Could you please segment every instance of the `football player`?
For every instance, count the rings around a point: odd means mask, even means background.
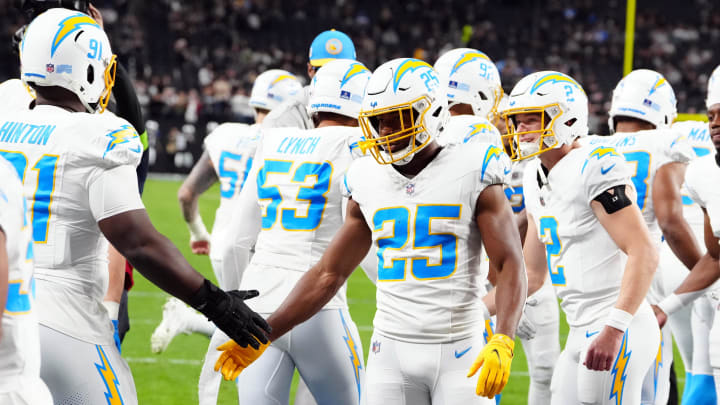
[[[708,149],[709,143],[702,131],[690,132],[689,138],[697,155],[702,155],[689,164],[685,178],[685,184],[688,195],[687,199],[697,203],[703,212],[703,237],[707,251],[675,291],[657,305],[661,310],[657,315],[661,324],[668,316],[670,320],[688,304],[693,302],[692,325],[692,375],[689,382],[691,386],[684,391],[683,402],[688,398],[700,404],[714,404],[717,400],[717,389],[720,385],[720,351],[715,349],[720,343],[720,330],[716,310],[718,293],[716,289],[709,294],[709,302],[703,297],[704,289],[714,282],[720,274],[718,263],[718,229],[720,196],[715,185],[718,181],[717,152],[720,147],[720,68],[716,68],[709,81],[706,103],[709,122],[709,136],[712,147]],[[709,364],[715,379],[715,390],[710,385],[707,369]],[[685,213],[690,213],[690,220],[695,219],[691,205]],[[713,327],[708,336],[706,331],[709,326]]]
[[[326,63],[316,74],[311,85],[309,110],[314,116],[316,128],[308,130],[293,128],[264,129],[250,176],[255,181],[247,183],[233,209],[234,215],[226,237],[235,244],[226,251],[228,271],[244,267],[253,245],[255,252],[242,278],[241,285],[259,284],[263,297],[257,300],[253,308],[260,313],[269,314],[276,310],[306,270],[319,259],[320,255],[342,223],[342,180],[347,168],[356,156],[353,152],[362,136],[357,118],[370,72],[363,64],[352,60],[337,59]],[[344,285],[317,314],[287,335],[274,341],[263,357],[238,378],[239,403],[287,403],[293,373],[296,368],[319,404],[359,404],[364,380],[364,359],[357,329],[348,311]],[[212,340],[208,357],[216,361],[220,354],[215,348],[228,339],[224,334],[217,334]]]
[[[663,239],[690,270],[699,259],[701,253],[690,228],[683,216],[681,189],[687,164],[694,156],[694,152],[678,132],[669,128],[677,115],[675,94],[670,84],[661,74],[651,70],[639,69],[631,72],[619,82],[613,92],[608,122],[610,128],[615,134],[611,136],[591,136],[583,139],[583,143],[600,146],[605,145],[613,147],[636,169],[632,179],[636,192],[636,202],[651,233],[652,239],[658,250]],[[668,325],[662,328],[661,341],[654,364],[650,368],[643,385],[642,403],[650,405],[666,405],[670,394],[670,371],[673,355],[672,334]],[[649,304],[654,305],[673,291],[665,289],[662,272],[657,270],[648,297]]]
[[[619,152],[609,146],[582,146],[576,139],[587,135],[588,99],[579,83],[566,74],[550,71],[542,71],[526,76],[514,87],[509,97],[508,108],[502,113],[508,123],[508,138],[513,159],[520,160],[537,156],[525,169],[523,184],[528,222],[524,251],[529,277],[529,294],[540,288],[548,271],[570,327],[568,339],[556,365],[551,384],[552,404],[640,404],[642,380],[656,355],[660,339],[659,329],[645,297],[657,265],[657,252],[639,209],[633,200],[632,172]]]
[[[34,302],[32,227],[28,219],[27,202],[24,197],[22,184],[14,167],[0,156],[0,176],[3,180],[0,184],[0,309],[1,313],[0,328],[0,403],[8,405],[34,404],[43,405],[52,405],[53,402],[46,384],[40,379],[40,355],[38,329],[38,319]]]
[[[333,298],[373,244],[377,247],[378,267],[378,295],[371,355],[368,361],[366,399],[368,404],[493,404],[491,398],[500,393],[508,379],[514,346],[513,337],[525,298],[526,278],[523,267],[519,236],[502,186],[511,164],[498,146],[479,143],[442,147],[435,140],[447,122],[447,101],[436,72],[424,61],[402,58],[385,63],[374,72],[367,86],[359,122],[367,139],[359,144],[372,155],[353,161],[342,184],[348,197],[346,220],[319,260],[299,280],[289,296],[272,315],[274,341],[293,333]],[[481,303],[486,275],[479,272],[480,250],[483,242],[491,259],[498,266],[498,327],[490,342],[484,346]],[[228,378],[233,378],[262,354],[262,350],[246,350],[228,341],[216,366]],[[272,219],[278,212],[273,209],[267,212]],[[475,375],[479,371],[478,381],[467,378]]]
[[[204,139],[205,150],[200,158],[178,191],[178,197],[184,218],[190,232],[190,245],[193,253],[198,254],[209,255],[214,273],[221,288],[227,290],[239,288],[241,274],[234,269],[226,274],[222,273],[222,262],[221,258],[222,246],[226,239],[223,233],[231,217],[230,201],[237,197],[248,176],[259,138],[259,128],[267,114],[281,103],[301,96],[302,86],[295,76],[284,70],[274,69],[262,73],[255,80],[249,102],[256,112],[256,122],[252,125],[237,123],[226,123],[219,126]],[[181,333],[201,333],[210,337],[215,330],[214,325],[198,313],[172,296],[164,305],[162,320],[151,336],[151,349],[155,354],[165,350],[174,337]],[[207,231],[198,209],[198,198],[218,181],[221,183],[220,192],[220,204],[217,209],[211,235]]]
[[[57,403],[81,400],[90,403],[104,403],[111,400],[131,404],[137,403],[132,376],[113,341],[113,327],[102,304],[107,276],[107,240],[151,281],[199,310],[242,344],[257,346],[266,340],[267,324],[242,302],[258,293],[234,291],[227,294],[205,279],[188,264],[171,243],[154,229],[139,197],[135,170],[143,150],[138,134],[128,122],[112,115],[100,114],[106,107],[114,80],[115,59],[105,33],[91,17],[79,12],[56,8],[41,14],[29,25],[21,46],[21,77],[38,95],[32,110],[3,111],[0,117],[0,153],[12,163],[23,181],[25,194],[32,211],[37,303],[40,327],[41,375]]]

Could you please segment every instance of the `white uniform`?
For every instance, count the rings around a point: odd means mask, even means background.
[[[540,240],[546,245],[546,253],[551,279],[565,313],[570,329],[568,340],[556,366],[552,381],[552,403],[564,405],[583,402],[602,404],[639,404],[643,378],[653,361],[660,343],[660,335],[655,318],[649,305],[643,302],[623,336],[623,343],[611,370],[604,372],[590,371],[582,364],[588,347],[604,326],[609,312],[618,300],[625,260],[623,253],[597,219],[591,207],[591,202],[607,189],[621,185],[630,185],[632,172],[622,157],[612,147],[596,146],[585,146],[571,151],[556,164],[547,176],[547,183],[540,187],[538,180],[539,160],[532,161],[524,173],[524,190],[527,210],[533,216]]]
[[[471,142],[479,142],[488,143],[499,146],[503,144],[499,132],[490,121],[484,118],[474,116],[472,117],[476,122],[468,126],[463,118],[458,119],[458,116],[451,116],[448,121],[447,125],[437,142],[442,145],[457,144],[461,144]]]
[[[716,403],[716,396],[710,363],[708,342],[710,329],[714,318],[715,308],[708,296],[701,296],[689,305],[671,315],[668,322],[670,326],[686,371],[685,389],[682,398],[683,402],[702,405]],[[697,121],[682,121],[674,124],[673,128],[683,134],[687,143],[691,146],[695,154],[695,158],[715,154],[715,150],[709,135],[708,123]],[[674,291],[690,272],[673,253],[667,243],[662,243],[659,270],[662,275],[666,291]],[[704,235],[704,216],[700,207],[688,195],[686,186],[684,184],[683,193],[684,217],[692,229],[701,251],[705,252]]]
[[[0,111],[14,110],[20,108],[24,109],[29,107],[30,103],[34,100],[34,96],[30,92],[29,88],[19,79],[10,79],[0,83]]]
[[[720,168],[713,153],[692,161],[686,172],[685,183],[690,197],[700,206],[704,208],[710,220],[710,224],[713,234],[716,238],[720,237],[720,191],[717,186],[720,179]],[[709,338],[709,354],[717,393],[720,388],[720,311],[715,310],[715,316]],[[694,374],[693,378],[698,377]]]
[[[658,170],[665,164],[673,162],[687,163],[694,157],[694,153],[683,139],[681,134],[673,130],[651,130],[632,133],[620,133],[610,136],[587,136],[583,141],[592,145],[608,145],[613,147],[624,156],[627,162],[635,166],[635,173],[632,178],[637,194],[637,204],[649,229],[654,242],[660,247],[662,233],[655,215],[652,195],[654,180]],[[666,405],[670,390],[669,377],[673,354],[671,329],[667,324],[662,330],[662,338],[655,362],[648,371],[643,387],[642,396],[642,404]],[[656,304],[663,298],[673,292],[666,289],[663,283],[662,271],[657,270],[648,295],[648,301],[652,304]]]
[[[107,242],[102,236],[97,224],[100,220],[131,210],[144,208],[137,191],[135,167],[140,160],[142,149],[139,137],[130,124],[112,114],[92,115],[84,113],[71,113],[61,108],[42,105],[30,110],[0,115],[0,154],[10,161],[23,176],[24,190],[32,211],[36,285],[42,361],[41,376],[50,389],[56,403],[64,403],[71,398],[83,398],[90,403],[106,403],[106,397],[122,398],[125,404],[137,403],[133,380],[126,363],[121,359],[113,340],[113,327],[102,302],[107,286]]]
[[[242,278],[240,289],[258,289],[260,296],[246,302],[252,309],[264,315],[274,312],[286,298],[299,279],[318,261],[342,223],[342,188],[344,174],[355,157],[351,147],[362,135],[359,128],[334,126],[308,130],[281,128],[264,130],[249,177],[236,206],[231,239],[237,248],[248,250],[254,245],[255,253]],[[287,403],[293,373],[296,367],[319,404],[360,404],[365,370],[361,343],[357,329],[348,311],[344,285],[331,301],[315,316],[272,343],[261,358],[245,370],[238,379],[238,391],[241,404]],[[239,226],[235,226],[235,219],[240,219]]]
[[[0,229],[4,234],[8,269],[8,296],[2,316],[2,337],[0,341],[0,403],[9,405],[28,404],[52,405],[52,399],[46,385],[40,378],[40,355],[37,314],[34,308],[35,288],[33,277],[33,268],[32,229],[27,213],[27,202],[23,195],[23,187],[14,167],[4,159],[0,157],[0,176],[3,180],[0,184]]]
[[[537,328],[535,337],[529,340],[521,339],[526,356],[530,378],[530,386],[528,390],[528,405],[542,405],[550,403],[550,385],[555,365],[560,354],[559,331],[559,310],[557,300],[549,277],[540,289],[527,298],[523,316],[527,317]],[[525,169],[532,160],[526,160],[514,162],[510,183],[505,189],[505,193],[512,206],[514,214],[525,215],[525,201],[523,193],[523,176]]]
[[[220,204],[217,209],[212,230],[210,257],[213,269],[221,287],[226,290],[235,289],[239,286],[241,276],[236,270],[223,275],[222,257],[221,253],[227,240],[224,234],[232,216],[232,204],[229,202],[237,197],[246,181],[250,170],[260,137],[258,124],[251,125],[236,123],[227,123],[219,126],[205,138],[204,144],[220,182],[220,191],[221,197]]]
[[[498,146],[480,143],[470,143],[462,146],[450,145],[445,148],[412,180],[400,174],[391,165],[379,165],[371,158],[361,158],[352,165],[346,177],[347,193],[358,203],[371,230],[378,257],[377,309],[374,321],[372,352],[368,361],[368,404],[482,404],[495,402],[475,395],[475,380],[466,378],[467,370],[483,346],[484,318],[477,305],[485,292],[484,284],[487,274],[480,270],[481,252],[481,239],[475,219],[476,199],[487,186],[503,183],[511,170],[509,159]]]

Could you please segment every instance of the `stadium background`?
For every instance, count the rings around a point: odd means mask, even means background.
[[[214,123],[252,120],[252,112],[246,103],[255,75],[269,68],[285,68],[304,80],[309,43],[321,31],[334,27],[347,33],[354,40],[359,59],[372,69],[391,58],[413,56],[432,63],[444,50],[464,46],[480,49],[496,61],[507,93],[519,78],[533,71],[551,69],[569,73],[583,85],[590,99],[590,130],[605,134],[611,89],[622,76],[625,38],[626,2],[619,0],[596,1],[526,0],[489,1],[425,0],[409,2],[365,1],[200,0],[97,0],[92,3],[101,10],[114,51],[133,77],[148,125],[151,148],[151,172],[187,173],[202,152],[202,140]],[[714,45],[720,42],[720,5],[714,0],[659,1],[638,0],[635,8],[633,68],[652,68],[664,74],[676,91],[679,112],[702,114],[707,77],[720,60]],[[141,279],[130,294],[131,328],[122,352],[131,364],[141,403],[174,404],[196,403],[196,382],[208,339],[198,336],[178,337],[162,356],[151,355],[148,338],[159,321],[165,294]],[[188,237],[175,196],[179,181],[149,180],[144,199],[156,227],[172,238],[192,264],[211,278],[208,258],[190,255]],[[374,288],[360,271],[352,277],[348,294],[352,313],[359,326],[367,357],[374,307]],[[11,36],[26,20],[12,6],[12,0],[0,0],[0,80],[18,76],[17,59],[10,50]],[[504,394],[503,404],[525,404],[528,380],[523,352],[519,349],[513,364],[513,374]],[[219,194],[213,187],[199,201],[205,222],[211,225]],[[220,403],[236,403],[231,384],[223,384]],[[682,392],[683,368],[677,364],[678,378]],[[566,339],[567,326],[562,324],[561,341]]]

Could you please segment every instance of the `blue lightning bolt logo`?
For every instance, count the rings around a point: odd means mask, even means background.
[[[61,21],[58,25],[60,27],[53,38],[51,49],[51,57],[52,57],[62,42],[71,34],[81,29],[81,27],[85,25],[100,28],[96,21],[87,15],[80,12]]]
[[[352,63],[347,71],[343,76],[341,80],[341,89],[351,78],[360,74],[365,74],[370,75],[370,71],[363,65],[360,63],[356,62]]]
[[[430,65],[423,61],[416,59],[409,58],[402,62],[397,68],[393,77],[393,89],[396,93],[401,79],[407,72],[411,72],[418,69],[422,68],[426,68],[432,71],[432,67]]]
[[[566,82],[576,87],[584,93],[585,93],[580,84],[570,77],[564,74],[560,73],[550,73],[543,76],[534,83],[529,92],[532,93],[539,89],[543,84],[549,83]]]
[[[501,157],[504,152],[498,147],[493,145],[488,148],[486,152],[485,156],[483,160],[481,175],[481,182],[484,178],[484,175],[488,166],[492,159],[496,159],[499,161]]]
[[[358,397],[360,401],[361,396],[360,375],[360,370],[362,367],[360,357],[357,352],[357,346],[350,331],[344,318],[341,310],[338,310],[339,312],[345,334],[343,338],[350,352],[350,359],[352,363],[354,370],[358,392]]]
[[[662,86],[667,84],[667,82],[665,78],[661,76],[659,76],[651,89],[649,93],[649,95],[651,95]]]
[[[606,156],[619,156],[615,149],[613,147],[605,146],[599,146],[592,150],[585,162],[580,172],[583,173],[589,161],[594,157],[595,157],[599,160]]]
[[[654,391],[657,392],[657,387],[659,372],[662,368],[663,364],[663,348],[665,343],[664,336],[661,332],[661,341],[659,347],[658,352],[656,356],[654,370]]]
[[[627,377],[627,368],[632,351],[627,352],[627,342],[629,333],[627,330],[623,336],[621,347],[611,372],[613,376],[612,387],[611,393],[609,399],[611,400],[615,397],[615,405],[622,405],[622,397],[624,389],[624,384]]]
[[[462,143],[466,143],[477,134],[492,132],[492,128],[490,128],[489,124],[485,123],[477,123],[469,125],[470,131],[466,135]]]
[[[479,59],[490,61],[490,59],[487,55],[482,52],[478,51],[468,51],[463,53],[461,57],[456,61],[452,68],[450,75],[452,75],[459,70],[460,67],[474,60]]]
[[[105,397],[108,405],[124,405],[124,402],[118,388],[119,383],[116,375],[111,365],[110,364],[104,351],[100,345],[95,345],[100,359],[100,363],[94,363],[106,387]]]
[[[485,322],[485,327],[483,331],[483,335],[485,342],[485,344],[487,344],[494,334],[493,329],[494,326],[492,320],[488,319]]]
[[[103,155],[103,159],[107,153],[113,150],[116,146],[130,142],[133,139],[139,138],[139,136],[133,127],[130,125],[125,124],[119,129],[109,133],[105,135],[111,139],[109,142]],[[139,146],[134,149],[130,149],[131,151],[140,153],[142,149]]]

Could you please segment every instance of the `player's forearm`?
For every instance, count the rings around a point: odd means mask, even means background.
[[[657,250],[649,240],[645,242],[639,243],[627,250],[628,257],[621,283],[620,292],[615,307],[630,314],[634,314],[645,299],[658,265],[658,255]]]
[[[527,297],[527,277],[522,258],[509,257],[502,264],[501,270],[498,272],[495,298],[495,302],[497,314],[497,324],[496,333],[503,334],[513,338],[518,324],[522,315],[522,310]]]
[[[137,270],[151,282],[170,294],[188,303],[190,299],[203,283],[204,277],[192,268],[179,251],[166,237],[153,230],[150,235],[136,236],[128,236],[129,242],[124,246],[115,246]]]
[[[665,239],[672,251],[678,258],[688,269],[692,269],[700,259],[702,254],[697,243],[691,228],[682,216],[682,213],[679,213],[679,217],[675,215],[660,224]]]
[[[709,253],[705,253],[696,264],[693,268],[691,272],[675,291],[674,294],[681,294],[704,290],[712,285],[720,276],[720,266],[717,259],[714,259]]]
[[[336,272],[324,271],[319,263],[305,274],[298,282],[289,295],[280,306],[267,320],[272,329],[270,340],[276,340],[297,325],[307,320],[322,309],[333,297],[348,278]]]
[[[191,224],[199,216],[198,201],[199,195],[195,193],[183,184],[178,192],[178,199],[184,219],[186,223]]]

